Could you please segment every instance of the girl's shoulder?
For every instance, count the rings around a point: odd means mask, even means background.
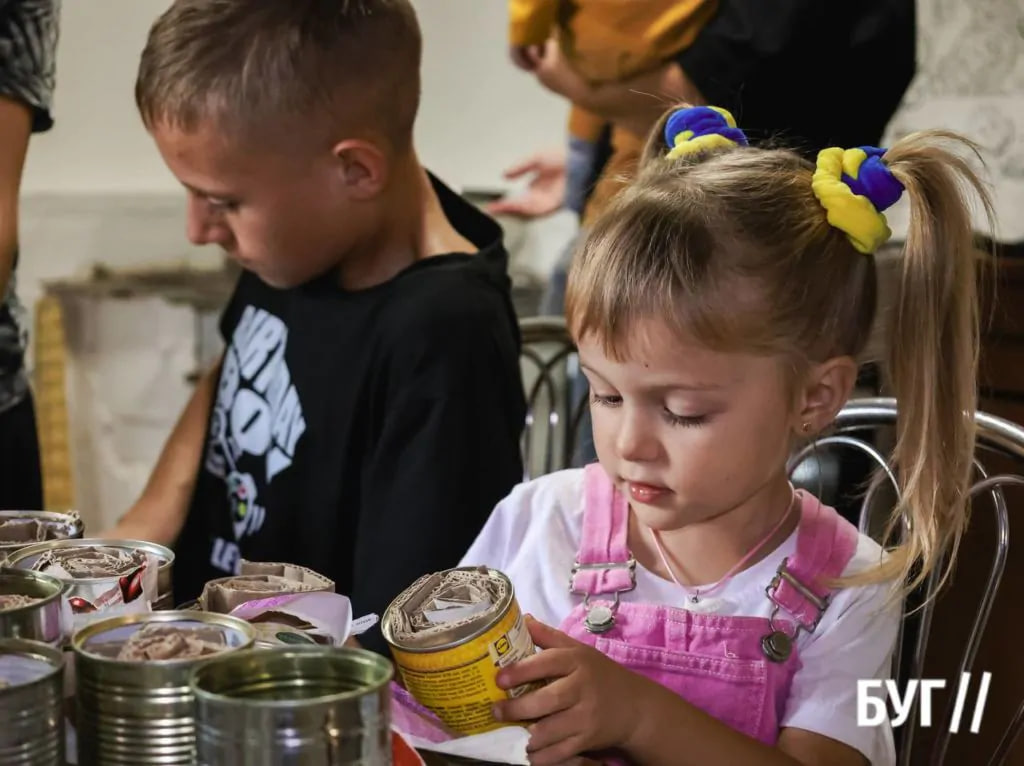
[[[565,539],[567,544],[578,538],[582,525],[584,488],[584,469],[566,469],[541,476],[518,484],[510,492],[495,508],[471,548],[463,559],[463,565],[477,565],[482,563],[498,568],[509,566],[512,560],[536,543],[556,537]]]
[[[496,512],[504,507],[510,507],[515,510],[533,513],[557,512],[562,514],[566,511],[582,513],[584,490],[584,469],[566,469],[546,474],[523,482],[514,487],[506,498],[498,505]]]

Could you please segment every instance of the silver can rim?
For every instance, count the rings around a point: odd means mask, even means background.
[[[55,676],[63,675],[65,658],[63,651],[39,641],[19,638],[0,638],[0,655],[11,654],[32,657],[42,661],[50,666],[50,671],[38,678],[25,684],[9,687],[4,690],[0,690],[0,694],[15,692],[52,682]]]
[[[73,581],[62,580],[50,574],[22,569],[0,569],[0,581],[9,578],[30,580],[44,583],[48,586],[54,588],[54,592],[47,596],[41,598],[37,601],[20,607],[0,610],[0,617],[6,618],[13,615],[17,616],[44,608],[68,595],[73,587]]]
[[[27,571],[24,567],[17,566],[21,561],[33,555],[42,553],[55,548],[100,547],[121,548],[147,551],[163,559],[163,563],[158,566],[158,572],[166,572],[174,565],[175,555],[172,550],[164,546],[146,541],[128,539],[76,538],[39,542],[19,549],[9,554],[3,564],[3,570]],[[108,576],[87,578],[71,578],[68,582],[88,584],[105,582],[118,578],[117,574]]]
[[[13,519],[34,519],[54,522],[70,526],[74,532],[67,537],[56,539],[81,539],[84,532],[84,523],[80,516],[74,517],[68,512],[33,510],[0,509],[0,521],[5,521]],[[24,546],[39,544],[36,542],[23,543],[15,542],[0,542],[0,551],[17,550]]]
[[[189,687],[198,703],[217,705],[227,704],[249,708],[273,711],[293,710],[298,704],[312,706],[347,702],[378,693],[389,687],[394,678],[394,665],[382,655],[362,648],[344,647],[320,647],[256,648],[215,657],[192,670],[189,676]],[[242,665],[252,657],[262,657],[284,659],[288,660],[301,657],[340,658],[358,658],[360,662],[373,665],[382,670],[382,679],[353,690],[298,700],[259,700],[211,691],[202,687],[203,676],[221,666],[234,664]]]
[[[144,665],[172,668],[183,667],[212,660],[219,657],[250,649],[255,642],[256,634],[250,623],[237,617],[209,612],[189,611],[154,611],[143,613],[113,616],[90,622],[74,633],[70,643],[76,658],[99,665],[122,667]],[[100,656],[85,649],[84,644],[90,639],[106,631],[125,626],[161,623],[167,622],[203,622],[238,632],[245,637],[245,644],[206,657],[163,660],[130,661]]]
[[[443,652],[463,646],[479,638],[505,618],[512,607],[517,604],[515,588],[510,578],[504,572],[490,567],[467,566],[442,570],[419,578],[390,603],[381,619],[380,630],[387,644],[397,650],[406,654],[430,654]],[[394,612],[398,607],[399,600],[420,581],[430,577],[457,571],[485,573],[481,570],[486,570],[486,576],[503,580],[508,588],[508,594],[500,603],[495,616],[489,620],[483,621],[470,632],[445,643],[427,647],[410,647],[394,639]]]

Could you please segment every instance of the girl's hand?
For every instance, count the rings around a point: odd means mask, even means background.
[[[498,677],[498,685],[506,689],[530,682],[549,681],[546,686],[515,699],[500,702],[494,712],[499,721],[532,721],[528,751],[531,764],[545,766],[570,762],[580,754],[625,745],[633,734],[643,707],[643,697],[654,683],[626,669],[597,650],[579,642],[556,630],[527,617],[527,624],[536,645],[545,651],[503,670]]]

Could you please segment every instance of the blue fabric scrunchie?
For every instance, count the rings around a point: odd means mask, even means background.
[[[865,156],[856,169],[854,175],[843,172],[841,179],[854,194],[867,197],[878,212],[886,210],[899,200],[904,190],[903,186],[894,176],[882,158],[887,150],[881,148],[865,146],[859,147]]]
[[[736,123],[733,117],[727,110],[716,107],[699,106],[679,109],[670,116],[665,126],[664,139],[670,150],[667,157],[675,158],[711,149],[741,145],[748,146],[748,140],[743,131],[736,127]]]

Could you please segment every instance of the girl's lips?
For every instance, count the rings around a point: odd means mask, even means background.
[[[628,482],[627,484],[630,496],[634,501],[645,504],[651,504],[670,491],[665,487],[634,482]]]

